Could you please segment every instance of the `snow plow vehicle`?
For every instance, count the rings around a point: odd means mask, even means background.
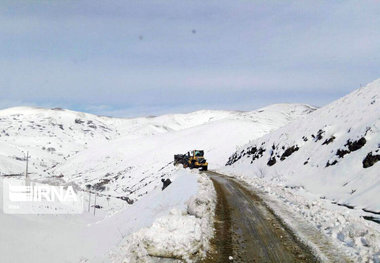
[[[204,151],[202,150],[194,150],[190,152],[188,152],[185,154],[178,154],[174,155],[174,165],[182,164],[184,168],[190,167],[190,169],[197,168],[201,168],[201,170],[205,170],[204,171],[208,169],[208,164],[205,158],[204,157]]]

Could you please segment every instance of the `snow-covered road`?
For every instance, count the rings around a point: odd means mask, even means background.
[[[235,180],[213,172],[207,172],[214,183],[218,197],[218,201],[216,209],[216,236],[214,243],[215,252],[205,262],[227,262],[232,255],[233,262],[316,262],[317,260],[305,245],[301,243],[295,238],[293,233],[273,214],[259,197]]]

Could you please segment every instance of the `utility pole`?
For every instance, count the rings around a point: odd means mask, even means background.
[[[91,186],[92,185],[88,184],[87,183],[86,188],[89,194],[88,207],[88,212],[90,212],[91,197]]]
[[[96,199],[97,195],[95,191],[95,197],[94,210],[94,215],[95,217],[96,205]]]
[[[29,155],[28,150],[25,157],[25,152],[24,155],[26,162],[25,177],[25,184],[28,188],[30,185],[30,179],[28,175],[28,164],[30,156]]]
[[[27,152],[25,160],[26,158],[26,165],[25,178],[28,178],[28,162],[30,157],[28,153],[28,150]]]
[[[88,212],[90,212],[91,196],[91,192],[89,190],[89,199],[88,208]]]

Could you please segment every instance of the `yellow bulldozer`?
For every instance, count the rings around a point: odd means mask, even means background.
[[[182,164],[184,168],[185,168],[189,167],[190,169],[197,168],[201,168],[201,170],[207,170],[208,168],[208,164],[205,158],[204,157],[204,151],[202,150],[194,150],[190,152],[188,152],[185,154],[178,154],[174,155],[174,165],[181,164]]]

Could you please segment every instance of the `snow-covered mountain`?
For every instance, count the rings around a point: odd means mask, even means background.
[[[379,199],[380,187],[379,179],[380,157],[380,79],[330,104],[250,143],[238,149],[229,159],[225,171],[233,173],[259,177],[280,183],[287,187],[302,187],[311,192],[335,201],[340,205],[357,206],[366,210],[380,212],[380,203]]]
[[[54,217],[54,223],[46,216],[0,214],[0,223],[5,226],[0,232],[5,238],[0,241],[3,255],[7,250],[8,240],[18,240],[21,232],[25,242],[19,246],[24,253],[17,253],[17,259],[21,262],[29,262],[30,253],[36,258],[43,258],[42,262],[52,262],[51,258],[57,255],[56,248],[65,242],[70,242],[81,249],[71,253],[64,249],[58,253],[60,258],[75,261],[84,259],[97,262],[104,261],[109,250],[117,246],[124,237],[141,228],[149,226],[159,217],[167,215],[171,209],[183,208],[184,202],[197,192],[198,185],[195,172],[189,172],[172,165],[173,155],[197,148],[204,149],[210,168],[232,175],[250,176],[252,185],[260,186],[279,211],[294,209],[314,222],[317,228],[353,248],[347,254],[364,262],[378,252],[378,235],[373,235],[373,227],[363,224],[363,219],[355,213],[350,215],[344,211],[335,212],[336,204],[331,204],[330,199],[347,206],[356,206],[375,212],[380,210],[377,195],[379,191],[378,174],[380,139],[380,79],[327,106],[318,110],[307,105],[293,104],[279,104],[249,112],[227,111],[199,111],[187,114],[172,114],[155,117],[125,119],[106,117],[60,109],[50,109],[23,107],[0,110],[0,191],[5,180],[3,176],[23,174],[25,170],[25,152],[30,154],[29,169],[31,179],[42,183],[74,185],[78,189],[84,189],[88,186],[98,193],[96,215],[86,209],[82,215]],[[173,179],[172,190],[162,192],[160,188],[162,177]],[[85,204],[94,204],[94,200],[86,194]],[[30,251],[29,247],[31,243],[44,248]],[[142,231],[152,236],[156,234],[153,229]],[[36,236],[30,229],[40,229],[40,234]],[[169,214],[170,220],[177,220],[177,215]],[[129,243],[129,239],[124,239],[123,250]],[[8,253],[7,260],[13,259],[13,253]],[[49,246],[40,245],[48,239]],[[316,195],[309,200],[310,191]],[[126,250],[121,252],[121,258],[125,257]],[[139,201],[132,204],[123,200]],[[59,237],[50,236],[54,231]],[[0,208],[2,204],[0,192]]]
[[[24,165],[23,160],[27,151],[32,156],[31,159],[29,172],[33,175],[48,175],[50,168],[62,163],[67,159],[86,148],[92,143],[106,141],[116,137],[118,132],[115,126],[109,120],[109,118],[99,117],[93,115],[60,109],[48,109],[25,107],[18,107],[0,111],[0,143],[5,144],[9,150],[3,151],[1,155],[2,165],[0,165],[0,174],[15,174],[24,172]],[[20,165],[23,169],[17,169]]]
[[[0,111],[0,142],[1,146],[0,157],[0,175],[25,173],[25,154],[28,150],[30,157],[29,171],[32,179],[53,182],[57,180],[75,184],[83,189],[89,184],[97,191],[119,197],[123,196],[133,199],[137,199],[151,190],[160,183],[159,179],[175,168],[170,163],[175,153],[182,153],[195,148],[204,148],[211,168],[224,165],[226,159],[237,147],[280,127],[299,117],[311,112],[315,109],[307,105],[289,104],[280,104],[249,112],[204,110],[186,114],[173,114],[154,117],[127,119],[105,117],[56,108],[50,109],[23,107],[12,108]]]

